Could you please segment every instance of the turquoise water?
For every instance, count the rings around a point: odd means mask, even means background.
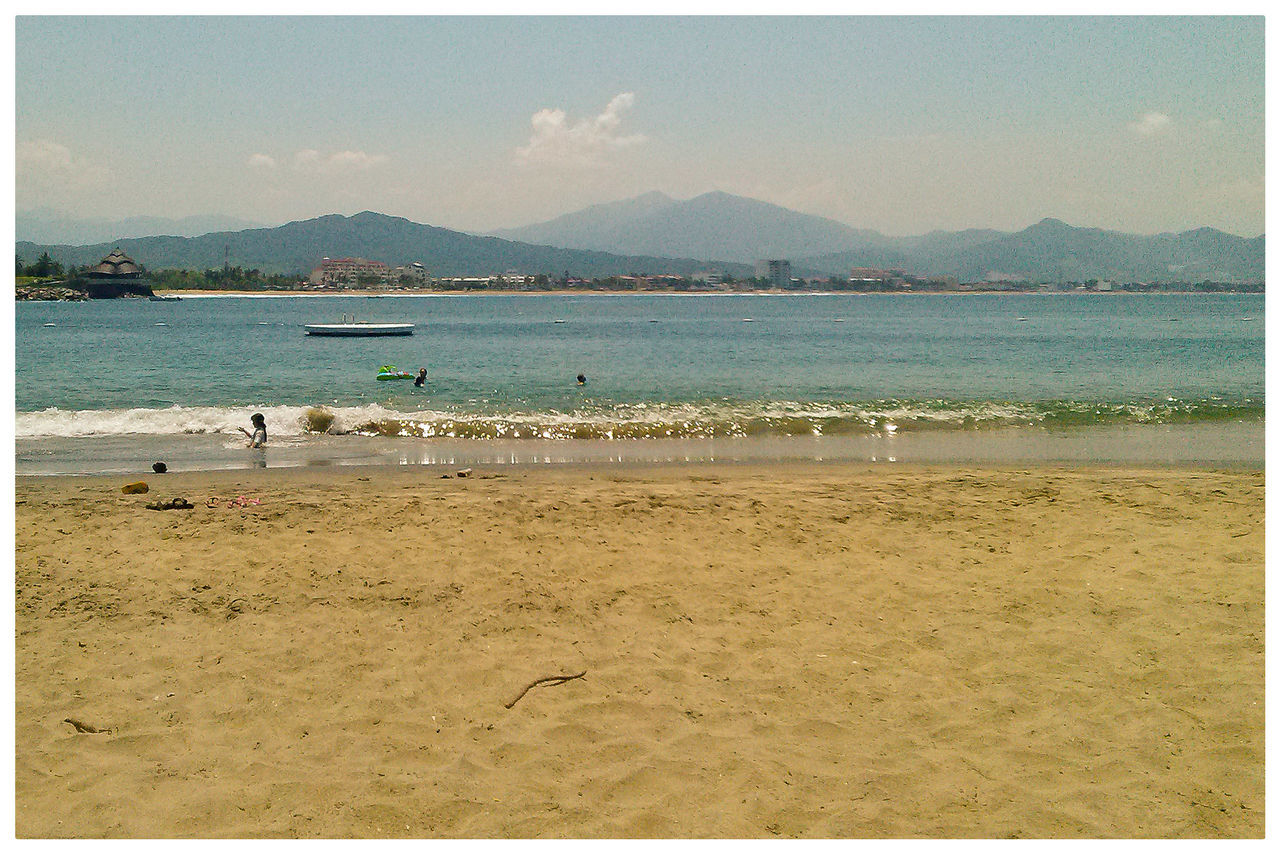
[[[1258,295],[506,295],[387,297],[187,298],[178,303],[125,300],[78,303],[17,303],[15,330],[17,434],[18,438],[230,433],[254,411],[264,411],[273,437],[306,437],[306,409],[325,406],[335,417],[331,432],[394,436],[588,439],[860,435],[1027,425],[1164,424],[1262,418],[1264,401],[1264,296]],[[335,321],[345,314],[371,321],[407,321],[417,324],[414,336],[381,340],[306,337],[302,323]],[[428,387],[375,381],[378,366],[389,363],[410,371],[428,368]]]

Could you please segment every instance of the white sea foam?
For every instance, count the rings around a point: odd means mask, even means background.
[[[1157,423],[1199,414],[1214,417],[1214,401],[1174,402],[1162,404],[1109,404],[1061,402],[1041,405],[983,401],[886,401],[860,402],[810,402],[782,401],[618,404],[564,412],[555,410],[488,412],[426,409],[403,412],[377,404],[349,407],[322,406],[332,417],[329,433],[414,437],[600,439],[766,435],[823,435],[857,433],[893,434],[905,430],[954,429],[1058,423]],[[310,406],[181,407],[70,411],[55,408],[16,414],[16,438],[207,434],[238,434],[238,427],[247,427],[252,412],[263,412],[271,437],[300,437],[308,434]]]
[[[159,435],[213,433],[238,433],[237,427],[248,427],[250,414],[261,411],[267,419],[269,433],[281,435],[297,435],[303,432],[302,419],[307,407],[173,407],[161,409],[85,410],[76,411],[51,408],[36,412],[19,412],[16,416],[16,438],[33,438],[42,436],[77,437],[141,434]]]

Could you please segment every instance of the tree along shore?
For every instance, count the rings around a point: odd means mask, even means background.
[[[502,293],[1009,293],[1264,293],[1264,283],[1193,282],[1102,282],[1095,280],[1060,282],[983,282],[962,284],[953,279],[916,277],[905,273],[885,280],[847,280],[840,277],[793,279],[790,287],[778,288],[771,279],[728,277],[712,282],[676,276],[614,276],[590,279],[568,276],[502,274],[495,276],[384,280],[365,276],[349,284],[328,286],[311,283],[299,275],[265,274],[257,269],[234,267],[199,271],[175,269],[143,272],[143,279],[122,283],[86,278],[81,268],[64,269],[45,254],[35,264],[25,265],[19,257],[16,299],[77,299],[149,296],[155,293],[263,293],[339,295]]]

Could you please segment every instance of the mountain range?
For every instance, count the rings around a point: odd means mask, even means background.
[[[656,192],[617,202],[598,205],[545,222],[485,235],[470,234],[367,211],[353,216],[329,215],[275,227],[217,231],[197,236],[138,236],[86,245],[19,242],[16,254],[30,262],[44,252],[65,265],[93,264],[117,246],[149,268],[208,268],[230,263],[267,272],[306,273],[324,257],[359,256],[397,265],[420,260],[434,276],[486,275],[508,271],[591,277],[633,273],[685,275],[714,268],[738,277],[751,274],[753,261],[764,258],[790,258],[795,275],[848,275],[852,267],[898,268],[913,274],[954,276],[965,282],[994,278],[1039,281],[1080,281],[1087,280],[1260,282],[1265,277],[1265,237],[1244,238],[1208,228],[1146,236],[1072,225],[1048,218],[1018,232],[975,229],[896,238],[752,199],[716,192],[681,201]]]
[[[60,244],[73,245],[94,244],[122,238],[167,235],[191,237],[217,231],[229,231],[261,227],[262,224],[228,216],[206,215],[177,218],[149,217],[143,216],[114,220],[102,218],[75,218],[47,209],[18,211],[15,218],[15,240],[44,244]]]
[[[952,232],[936,231],[917,236],[893,237],[751,199],[714,191],[683,201],[655,192],[619,202],[597,205],[541,223],[492,232],[505,238],[583,249],[624,253],[668,254],[749,264],[760,258],[789,258],[798,269],[845,276],[852,267],[900,268],[919,275],[951,275],[967,282],[991,277],[1065,281],[1096,279],[1254,282],[1264,278],[1264,237],[1244,238],[1208,228],[1149,236],[1070,226],[1058,219],[1045,219],[1019,232],[973,229]]]
[[[959,237],[967,232],[955,232],[931,245],[895,250],[872,248],[846,251],[805,259],[804,264],[824,272],[837,273],[859,266],[897,266],[924,275],[951,275],[965,282],[993,279],[1070,282],[1092,279],[1126,281],[1253,283],[1265,280],[1265,237],[1245,238],[1208,228],[1146,236],[1092,228],[1074,227],[1051,217],[1018,232],[1000,233],[979,242],[965,243]]]
[[[512,270],[522,273],[597,277],[638,272],[688,275],[705,268],[705,263],[691,259],[634,256],[534,245],[450,230],[368,211],[351,216],[328,215],[275,227],[211,233],[195,237],[157,236],[120,239],[87,246],[51,245],[17,242],[17,255],[29,263],[45,252],[65,266],[95,264],[117,247],[148,269],[205,269],[222,267],[224,262],[269,273],[306,273],[318,266],[324,257],[364,257],[397,266],[420,260],[434,276],[490,275]],[[727,271],[739,276],[751,274],[749,265],[728,265]]]
[[[859,230],[832,220],[793,211],[770,203],[714,191],[680,202],[657,191],[621,202],[597,205],[543,223],[492,232],[497,236],[525,242],[636,255],[663,255],[752,264],[762,258],[805,258],[873,244],[885,239],[875,231]]]

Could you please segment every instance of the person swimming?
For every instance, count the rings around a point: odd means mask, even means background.
[[[577,377],[577,384],[580,386],[585,385],[586,381],[586,378],[584,374],[580,373]]]
[[[414,386],[420,388],[424,386],[427,376],[427,371],[425,367],[419,369],[419,371],[413,382]]]

